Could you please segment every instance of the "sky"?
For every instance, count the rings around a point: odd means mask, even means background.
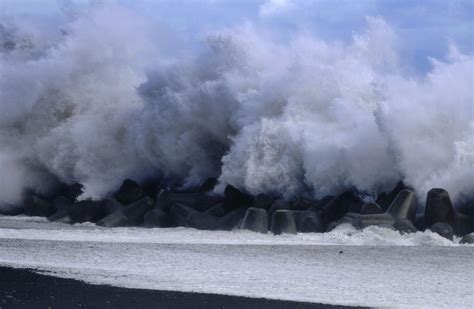
[[[0,17],[20,15],[39,16],[53,18],[60,16],[64,8],[72,5],[102,2],[118,2],[154,19],[173,31],[182,40],[188,43],[198,41],[203,33],[210,30],[233,26],[244,23],[252,23],[262,28],[266,28],[283,40],[287,39],[297,32],[308,32],[326,41],[350,41],[354,33],[358,32],[365,27],[367,17],[383,17],[398,35],[400,42],[400,53],[404,59],[404,64],[424,73],[430,69],[430,57],[441,59],[447,53],[449,44],[455,44],[461,52],[470,54],[474,49],[474,1],[466,0],[362,0],[358,1],[344,0],[173,0],[108,0],[102,1],[70,0],[0,0]]]

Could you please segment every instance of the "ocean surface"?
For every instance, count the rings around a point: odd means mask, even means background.
[[[0,217],[0,265],[18,268],[30,268],[59,277],[78,279],[90,283],[123,287],[210,293],[336,304],[405,308],[474,308],[473,286],[474,278],[474,245],[458,245],[459,239],[452,242],[430,232],[401,235],[397,232],[374,227],[358,231],[349,226],[342,226],[329,233],[274,236],[242,231],[221,232],[217,231],[201,231],[184,228],[162,229],[128,228],[104,229],[91,224],[67,225],[49,222],[45,219],[32,217]]]

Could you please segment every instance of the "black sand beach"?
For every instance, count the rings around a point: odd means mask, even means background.
[[[92,285],[76,280],[60,278],[36,273],[32,270],[0,267],[0,309],[15,308],[351,308],[343,306],[261,299],[211,294],[135,289],[131,289],[108,286]]]

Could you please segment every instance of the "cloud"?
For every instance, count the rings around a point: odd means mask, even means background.
[[[280,15],[291,10],[295,7],[293,0],[268,0],[260,6],[259,11],[259,16],[262,17],[269,17],[277,15]]]

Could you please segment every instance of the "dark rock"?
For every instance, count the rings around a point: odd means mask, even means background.
[[[185,226],[202,230],[215,230],[219,229],[220,225],[219,220],[217,217],[211,216],[203,213],[197,212],[191,212],[188,216],[186,220]]]
[[[218,181],[216,178],[207,178],[202,184],[199,190],[201,192],[208,192],[213,190],[216,185],[217,185]]]
[[[362,215],[361,215],[356,219],[354,219],[354,226],[355,226],[362,229],[367,227],[370,226],[377,226],[381,227],[392,228],[392,227],[395,222],[395,220],[390,214],[384,213],[380,214]]]
[[[416,195],[413,191],[405,190],[401,190],[395,199],[392,203],[387,211],[387,213],[391,215],[396,219],[408,219],[415,223],[416,219],[416,211],[418,204],[418,199]]]
[[[115,193],[114,197],[121,203],[125,205],[127,205],[137,201],[141,199],[146,195],[145,193],[139,185],[134,181],[129,179],[125,179],[122,184],[119,190]]]
[[[460,213],[455,213],[454,217],[454,221],[452,226],[454,231],[454,234],[459,236],[463,236],[472,232],[473,232],[471,218],[467,215]]]
[[[25,211],[24,207],[16,205],[3,202],[0,201],[0,215],[13,216],[19,215],[24,213]]]
[[[154,203],[152,199],[148,197],[145,197],[131,204],[122,207],[97,222],[97,225],[107,227],[134,226],[138,226],[142,224],[144,220],[144,216],[147,212],[153,208]]]
[[[195,212],[195,210],[188,206],[182,204],[176,203],[170,209],[169,213],[173,221],[176,226],[185,226],[186,224],[187,219],[190,213]]]
[[[463,244],[474,244],[474,233],[469,233],[471,234],[463,235],[465,236],[461,239],[460,243]]]
[[[243,218],[245,214],[248,207],[239,207],[239,208],[232,210],[222,217],[219,220],[220,229],[227,230],[231,230],[237,227],[240,227],[239,223]]]
[[[443,237],[448,239],[452,241],[453,239],[453,231],[452,227],[448,223],[442,222],[438,222],[434,224],[433,224],[430,229],[431,231],[440,235]]]
[[[48,200],[39,197],[35,195],[28,195],[25,201],[25,213],[30,216],[37,216],[48,217],[52,215],[56,210],[53,204]]]
[[[379,214],[383,212],[380,206],[376,203],[367,203],[363,205],[361,209],[361,214],[365,215],[368,214]]]
[[[362,200],[354,195],[352,192],[347,191],[339,195],[334,197],[328,202],[324,205],[321,205],[322,209],[326,212],[326,222],[336,221],[342,218],[348,211],[355,212],[359,212],[363,204]]]
[[[293,212],[289,210],[276,210],[272,216],[271,228],[271,232],[276,235],[283,234],[283,233],[288,234],[296,234],[297,232],[296,225],[294,217]]]
[[[300,232],[307,233],[311,232],[316,233],[320,233],[324,232],[325,228],[324,223],[324,213],[313,210],[294,210],[293,213],[296,225],[297,231]]]
[[[418,231],[417,229],[410,220],[406,219],[399,219],[397,220],[396,220],[393,226],[396,230],[403,234],[408,233],[415,233]]]
[[[71,223],[96,222],[101,219],[106,215],[101,201],[83,200],[85,201],[80,201],[71,206],[69,212],[69,218]]]
[[[384,193],[379,195],[379,196],[376,201],[376,203],[380,206],[383,211],[386,211],[390,206],[397,196],[402,190],[411,189],[405,185],[401,180],[396,186],[388,195]]]
[[[219,203],[210,208],[204,212],[206,214],[217,217],[221,217],[225,215],[226,213],[226,211],[223,206],[223,203]]]
[[[151,227],[149,228],[156,227],[165,228],[172,227],[173,225],[173,221],[170,215],[162,210],[163,209],[155,208],[153,209],[148,211],[144,216],[144,221],[143,225],[146,227]]]
[[[301,197],[295,201],[292,206],[291,209],[296,210],[307,210],[311,208],[314,209],[319,208],[319,202],[318,200],[305,197]]]
[[[452,226],[454,222],[454,209],[448,193],[445,189],[435,188],[428,191],[425,209],[425,220],[427,226],[431,226],[438,222],[444,222],[449,224]]]
[[[228,210],[237,209],[235,208],[243,207],[247,207],[247,208],[253,205],[253,200],[252,196],[249,195],[242,192],[236,188],[231,185],[227,185],[224,192],[224,208]]]
[[[257,195],[255,198],[253,206],[257,208],[261,208],[267,210],[269,210],[275,201],[274,198],[266,194],[262,194],[264,193]]]
[[[241,227],[241,229],[245,229],[261,233],[268,233],[268,220],[269,222],[267,211],[262,208],[258,208],[252,207],[248,208],[244,217]]]

